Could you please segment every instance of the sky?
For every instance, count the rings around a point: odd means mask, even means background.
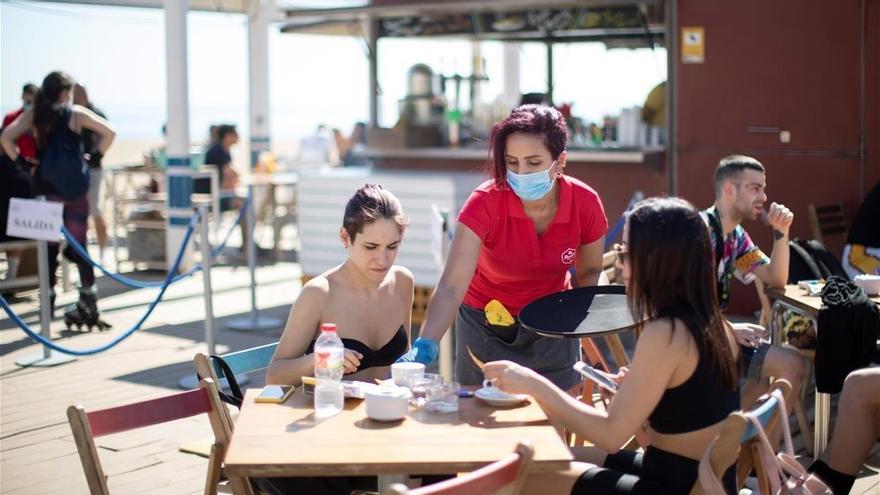
[[[92,101],[107,114],[120,139],[158,139],[165,116],[165,63],[164,12],[153,9],[69,5],[21,0],[1,0],[0,9],[0,107],[5,112],[18,107],[21,85],[29,80],[38,84],[51,70],[63,70],[88,87]],[[320,123],[348,132],[356,122],[368,119],[368,67],[362,41],[357,38],[284,34],[273,28],[270,32],[270,120],[273,139],[296,139],[311,132]],[[243,136],[247,135],[247,36],[245,16],[236,14],[192,12],[188,14],[188,73],[191,137],[194,141],[205,135],[211,122],[237,123]],[[621,108],[642,104],[646,94],[666,76],[665,49],[608,50],[600,43],[558,44],[554,51],[556,102],[573,102],[573,112],[589,121],[600,121],[604,114],[618,114]],[[405,95],[406,70],[416,62],[428,63],[436,72],[470,74],[471,42],[464,40],[407,39],[382,39],[379,46],[380,124],[391,127],[397,120],[398,100]],[[541,91],[546,83],[546,52],[541,44],[522,44],[520,85],[523,91]],[[502,91],[502,44],[484,41],[481,48],[490,80],[482,87],[483,101],[492,102]]]

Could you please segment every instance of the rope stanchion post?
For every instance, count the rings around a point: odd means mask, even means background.
[[[256,297],[256,244],[254,236],[256,218],[254,204],[254,187],[252,183],[248,188],[250,201],[246,202],[247,227],[251,231],[247,237],[247,259],[251,282],[250,290],[251,302],[251,309],[249,317],[245,318],[240,318],[232,320],[227,324],[227,328],[235,330],[266,330],[278,328],[283,324],[280,319],[268,317],[261,317],[258,313]]]
[[[199,216],[201,261],[205,310],[204,326],[205,330],[205,342],[209,355],[216,355],[214,329],[213,296],[211,274],[213,259],[212,249],[209,238],[209,205],[203,204],[198,206]],[[193,373],[182,377],[179,381],[179,386],[184,389],[195,389],[198,385],[199,378]]]
[[[208,205],[203,204],[199,206],[200,225],[200,240],[202,259],[202,269],[205,307],[205,340],[209,354],[216,354],[215,344],[214,329],[213,296],[211,274],[211,270],[213,262],[211,246],[209,240]]]
[[[70,280],[70,264],[66,256],[61,255],[61,268],[62,274],[61,278],[62,284],[62,289],[64,293],[71,291],[72,288]],[[66,248],[67,242],[62,236],[61,242],[59,248],[59,252],[63,253]]]
[[[41,334],[46,340],[51,340],[51,334],[50,330],[52,318],[51,295],[52,288],[49,281],[48,242],[40,239],[37,246],[40,301],[40,312]],[[27,355],[15,361],[16,365],[23,367],[50,367],[76,360],[75,357],[57,352],[44,345],[43,351],[38,354]]]

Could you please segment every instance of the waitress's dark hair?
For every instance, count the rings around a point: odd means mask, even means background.
[[[490,131],[489,159],[486,167],[489,174],[494,177],[496,184],[500,187],[505,184],[507,168],[505,161],[505,155],[507,138],[514,133],[540,135],[551,156],[555,161],[565,149],[568,135],[566,121],[560,112],[553,107],[531,104],[519,106],[513,110],[507,118],[496,123]]]
[[[346,206],[343,221],[343,226],[353,243],[357,234],[363,232],[364,226],[379,219],[386,219],[395,222],[402,234],[410,221],[404,211],[398,198],[378,184],[365,184],[350,198]]]
[[[65,90],[70,90],[74,85],[73,79],[68,75],[59,71],[55,71],[48,74],[44,79],[40,88],[36,93],[34,98],[33,123],[37,144],[39,149],[45,149],[47,142],[49,133],[54,122],[57,112],[55,105],[58,101],[59,95]]]
[[[641,315],[659,318],[670,318],[675,333],[675,320],[681,320],[693,338],[705,352],[706,362],[715,367],[722,384],[735,390],[738,373],[731,345],[731,331],[720,310],[712,261],[713,257],[708,228],[695,207],[683,199],[671,197],[667,198],[649,198],[637,204],[628,216],[628,253],[631,273],[628,291],[629,307],[637,321]]]

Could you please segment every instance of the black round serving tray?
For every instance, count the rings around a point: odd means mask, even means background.
[[[519,315],[519,322],[525,328],[544,336],[566,338],[596,337],[616,333],[634,327],[635,323],[628,307],[624,285],[607,285],[577,288],[544,296],[531,302],[522,309]]]

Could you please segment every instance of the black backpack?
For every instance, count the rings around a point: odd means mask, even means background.
[[[88,192],[90,179],[90,172],[84,156],[83,146],[81,137],[70,129],[68,123],[72,113],[68,108],[58,113],[52,127],[47,144],[40,157],[40,175],[41,179],[51,185],[57,194],[66,200],[74,200],[82,197]]]
[[[840,262],[822,243],[816,240],[802,240],[797,238],[789,241],[790,255],[788,283],[796,283],[801,280],[826,279],[835,275],[849,279]]]

